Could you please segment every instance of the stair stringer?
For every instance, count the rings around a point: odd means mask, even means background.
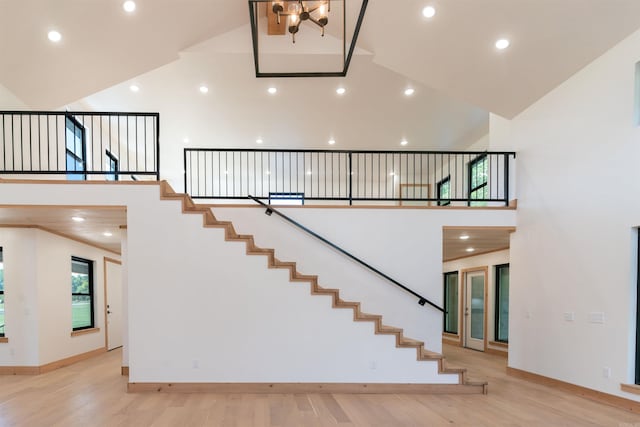
[[[275,249],[257,247],[252,235],[238,234],[230,221],[218,221],[210,208],[198,205],[186,194],[176,193],[166,181],[162,181],[160,185],[160,199],[181,201],[182,213],[189,214],[202,215],[202,224],[204,228],[215,228],[223,230],[225,241],[245,243],[246,249],[246,254],[250,256],[264,256],[267,261],[267,268],[288,270],[288,281],[295,283],[300,282],[309,284],[311,294],[331,297],[332,307],[336,309],[351,309],[353,313],[353,321],[372,323],[375,335],[388,335],[393,337],[397,348],[412,348],[416,350],[416,360],[428,363],[437,363],[437,373],[443,375],[457,375],[459,385],[467,386],[477,392],[486,394],[488,389],[486,382],[471,381],[467,378],[466,369],[457,367],[449,366],[442,354],[430,351],[425,348],[424,342],[405,337],[402,329],[383,324],[381,315],[366,313],[361,310],[359,302],[341,300],[339,289],[325,288],[319,285],[317,276],[303,274],[297,271],[295,262],[279,260],[275,255]]]

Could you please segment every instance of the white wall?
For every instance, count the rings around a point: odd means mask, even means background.
[[[20,109],[24,109],[28,107],[25,104],[4,86],[0,83],[0,109],[5,110]]]
[[[37,271],[34,267],[36,260],[36,229],[27,229],[0,228],[0,245],[3,249],[3,258],[5,293],[5,336],[9,339],[9,343],[0,343],[0,366],[38,366],[39,350],[38,332],[39,318],[37,299]]]
[[[636,32],[547,95],[511,121],[492,116],[492,146],[509,146],[518,152],[518,228],[511,240],[510,349],[509,366],[635,400],[640,397],[620,391],[620,383],[632,383],[634,367],[636,269],[635,228],[640,225],[640,178],[638,164],[640,156],[640,130],[634,123],[634,73],[636,62],[640,60],[640,32]],[[605,324],[589,323],[588,317],[591,312],[602,312],[605,316]],[[564,312],[575,313],[575,321],[564,321]],[[603,367],[611,367],[611,378],[604,378]]]
[[[37,271],[39,327],[39,364],[41,365],[104,347],[105,343],[104,308],[104,257],[119,258],[115,254],[45,232],[37,229]],[[94,325],[101,330],[95,333],[71,337],[72,323],[70,284],[72,255],[93,261],[94,293]]]
[[[370,209],[335,209],[287,208],[281,207],[280,211],[396,280],[440,306],[443,302],[441,279],[442,263],[442,226],[447,225],[514,225],[515,211],[426,210]],[[318,274],[321,286],[340,289],[342,298],[361,302],[363,311],[383,315],[385,323],[404,329],[407,336],[424,341],[428,349],[439,352],[441,348],[442,313],[428,306],[420,307],[417,303],[417,298],[403,291],[334,250],[297,229],[274,214],[270,217],[264,214],[264,208],[214,208],[214,213],[219,220],[232,220],[239,234],[254,234],[257,246],[276,248],[276,256],[282,260],[297,262],[299,271],[305,274]]]
[[[495,340],[495,295],[496,289],[495,266],[510,263],[509,249],[498,251],[451,261],[443,263],[443,273],[458,271],[479,267],[488,267],[487,286],[488,293],[487,308],[487,323],[486,330],[489,348],[503,349],[491,345],[490,342]],[[459,297],[463,299],[463,288],[459,288]],[[459,273],[459,280],[463,280],[462,273]],[[462,327],[459,332],[462,333]]]
[[[5,334],[9,339],[8,343],[0,344],[0,366],[38,366],[104,347],[104,289],[103,256],[118,257],[114,254],[37,229],[11,228],[0,228],[0,245],[3,249],[5,276],[5,298],[6,323]],[[77,256],[94,261],[94,307],[95,325],[101,329],[96,333],[72,337],[70,276],[71,278],[71,256]]]

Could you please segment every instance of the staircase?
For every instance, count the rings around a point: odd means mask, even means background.
[[[353,313],[353,320],[357,322],[373,322],[375,329],[375,334],[395,336],[396,348],[415,348],[417,361],[438,362],[438,374],[457,374],[459,379],[454,393],[471,393],[486,394],[488,387],[486,382],[469,381],[466,377],[466,369],[448,366],[442,354],[429,351],[424,346],[424,342],[405,337],[402,329],[386,325],[382,321],[382,316],[361,311],[359,302],[341,300],[338,289],[320,287],[317,275],[305,275],[297,271],[295,262],[282,261],[275,257],[275,249],[263,248],[256,246],[252,235],[246,235],[238,234],[230,221],[218,221],[210,208],[196,205],[188,194],[176,193],[166,181],[161,181],[160,186],[160,200],[180,200],[183,214],[197,214],[202,215],[204,228],[223,228],[226,241],[241,242],[246,243],[246,254],[256,256],[266,256],[268,261],[268,267],[274,269],[288,269],[290,282],[304,282],[309,283],[312,295],[327,295],[332,297],[332,307],[338,309],[351,309]],[[428,390],[433,393],[449,393],[452,389],[449,384],[433,384]],[[411,392],[415,392],[415,388],[407,387]]]

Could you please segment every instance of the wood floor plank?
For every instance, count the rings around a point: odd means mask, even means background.
[[[588,400],[561,390],[505,375],[506,362],[504,358],[445,345],[445,355],[451,364],[467,367],[471,379],[487,379],[489,383],[489,395],[432,395],[280,394],[126,393],[127,378],[120,375],[121,351],[116,350],[56,371],[37,376],[0,376],[0,426],[59,427],[178,426],[240,426],[278,427],[417,426],[516,426],[531,427],[578,426],[633,427],[640,426],[640,416]]]

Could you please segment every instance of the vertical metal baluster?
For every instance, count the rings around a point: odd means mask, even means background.
[[[135,167],[136,171],[138,170],[139,166],[139,157],[138,136],[138,118],[139,117],[135,116],[133,118],[135,122],[135,163],[136,161]],[[205,191],[206,193],[206,188]]]
[[[128,169],[131,170],[135,171],[135,166],[133,169],[130,163],[130,145],[129,147],[130,139],[129,131],[130,123],[130,117],[127,115],[125,115],[126,131],[127,151],[127,159]],[[198,183],[198,194],[199,192],[199,181]],[[199,163],[198,161],[198,165],[199,167]]]
[[[37,116],[38,138],[38,170],[42,172],[42,160],[41,139],[41,116],[39,115]]]
[[[143,130],[144,151],[144,171],[148,173],[148,166],[147,162],[148,154],[147,141],[147,121],[148,117],[144,115],[143,120],[143,125],[144,123]]]
[[[32,143],[33,145],[32,136],[32,115],[30,114],[28,115],[29,121],[29,166],[30,170],[33,170],[33,154]]]
[[[326,154],[327,156],[326,150],[323,154],[323,159],[324,179],[324,192],[323,194],[325,199],[327,196],[327,163]]]
[[[2,129],[3,149],[3,170],[6,171],[6,134],[5,136],[6,130],[5,119],[6,115],[2,113]]]
[[[348,152],[348,168],[349,186],[348,190],[349,194],[348,193],[349,199],[349,205],[351,206],[353,203],[353,192],[352,194],[353,186],[353,177],[352,156],[352,152]]]
[[[505,154],[503,154],[504,158],[504,171],[503,175],[504,185],[504,200],[505,206],[509,206],[509,196],[510,198],[509,191],[509,155]]]
[[[20,138],[21,146],[20,150],[21,164],[21,170],[24,171],[24,160],[23,135],[23,115],[21,114],[19,115],[20,121]]]
[[[183,150],[183,190],[186,194],[190,194],[190,189],[188,189],[187,182],[187,150],[185,147]]]

